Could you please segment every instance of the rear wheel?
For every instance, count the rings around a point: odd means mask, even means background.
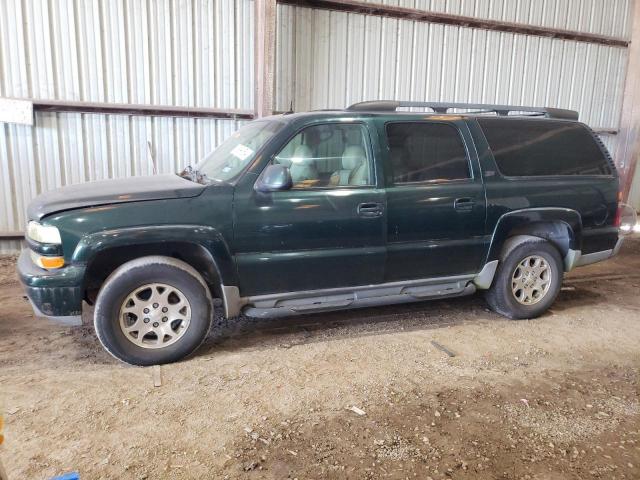
[[[496,312],[513,319],[535,318],[545,312],[555,300],[560,290],[563,276],[563,263],[559,252],[552,244],[542,238],[530,236],[517,236],[508,240],[506,244],[491,288],[486,292],[485,297],[490,307]]]
[[[126,263],[114,271],[104,283],[97,297],[94,318],[94,324],[99,339],[106,350],[119,360],[136,365],[150,365],[174,362],[192,353],[205,339],[212,322],[212,300],[207,285],[199,274],[189,265],[173,258],[160,256],[149,256],[140,258]]]

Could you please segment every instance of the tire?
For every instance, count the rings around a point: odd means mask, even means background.
[[[170,257],[158,256],[147,256],[130,261],[117,268],[102,285],[95,302],[94,325],[98,338],[103,346],[112,356],[125,363],[142,366],[170,363],[180,360],[195,351],[205,339],[213,321],[213,301],[208,287],[198,272],[186,263]]]
[[[492,286],[485,292],[485,299],[492,310],[506,317],[513,319],[529,319],[538,317],[546,311],[554,302],[561,288],[564,270],[561,256],[556,247],[542,238],[524,235],[509,238],[505,244]],[[549,275],[548,282],[544,282],[545,275]],[[547,269],[544,273],[537,273],[543,271],[546,263]],[[538,258],[543,259],[536,264]]]

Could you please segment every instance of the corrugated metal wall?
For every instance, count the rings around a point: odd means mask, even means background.
[[[0,5],[0,97],[14,97],[63,100],[249,109],[253,107],[253,3],[247,0],[151,0],[76,1],[68,0],[1,0]],[[188,163],[193,163],[238,128],[239,122],[227,120],[145,117],[63,113],[37,113],[34,128],[0,123],[0,231],[16,231],[24,229],[26,205],[38,193],[63,185],[99,179],[153,173],[148,153],[148,141],[159,172],[177,171]],[[16,247],[13,241],[4,247]]]
[[[252,38],[253,4],[246,0],[37,0],[3,0],[0,4],[0,39],[3,73],[0,93],[6,96],[105,102],[239,108],[252,109],[253,42]]]
[[[394,99],[542,105],[579,110],[581,119],[595,128],[618,129],[627,60],[627,48],[476,29],[280,5],[278,9],[278,35],[276,93],[276,109],[288,110],[292,102],[295,110],[341,107],[360,101],[374,99]],[[628,0],[546,0],[479,0],[473,1],[408,0],[400,2],[387,2],[407,7],[604,34],[625,38],[629,35],[629,16],[631,5]],[[614,148],[615,136],[602,136],[609,148]]]
[[[627,38],[630,33],[630,25],[627,21],[633,0],[360,0],[365,2],[398,6],[491,20],[519,23],[536,26],[583,32],[622,38]]]
[[[276,110],[342,107],[358,101],[379,98],[549,105],[580,110],[581,118],[596,128],[617,129],[627,60],[627,49],[578,42],[279,5],[278,10],[275,100]],[[242,0],[0,0],[0,96],[65,100],[251,109],[253,105],[253,1]],[[0,231],[23,230],[27,203],[38,193],[66,184],[90,180],[152,173],[146,144],[150,141],[159,172],[174,171],[196,160],[237,128],[239,121],[140,117],[62,113],[37,113],[35,128],[0,123]],[[383,2],[407,7],[629,38],[631,0],[404,0]],[[616,137],[604,136],[605,143],[613,150]],[[0,248],[15,248],[16,242],[0,242]]]

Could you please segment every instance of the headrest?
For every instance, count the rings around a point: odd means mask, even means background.
[[[311,150],[308,146],[304,145],[299,145],[301,146],[296,147],[293,154],[291,158],[291,165],[301,165],[309,162],[306,162],[313,158],[313,154]]]
[[[362,142],[363,135],[360,127],[351,126],[343,129],[345,139],[345,143],[349,145],[356,145]]]
[[[342,157],[342,169],[352,170],[358,167],[365,161],[366,155],[365,150],[360,146],[349,146],[345,148]]]

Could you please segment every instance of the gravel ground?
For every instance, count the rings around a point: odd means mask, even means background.
[[[11,479],[43,479],[77,469],[84,479],[321,478],[384,479],[388,478],[551,479],[640,479],[640,265],[640,240],[629,239],[618,258],[571,272],[553,309],[537,321],[511,321],[489,312],[480,295],[460,299],[267,321],[243,319],[227,322],[219,318],[206,343],[191,359],[161,368],[162,386],[154,387],[154,369],[121,365],[102,350],[90,327],[65,328],[34,317],[15,280],[14,257],[0,258],[0,401],[6,417],[5,438],[0,454]],[[456,354],[452,358],[433,346],[435,340]]]

